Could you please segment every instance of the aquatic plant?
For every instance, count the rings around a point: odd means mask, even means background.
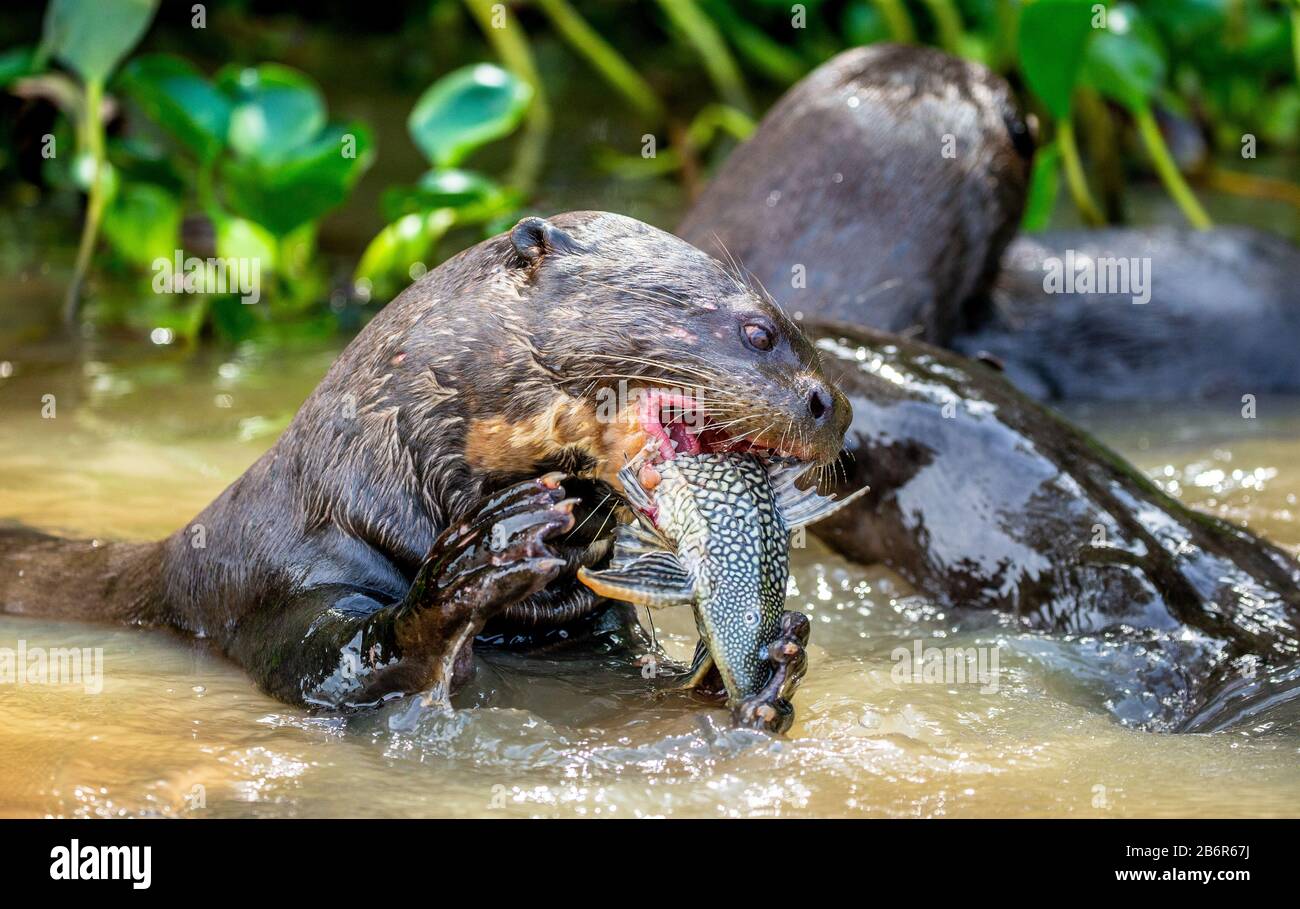
[[[320,219],[344,201],[374,158],[374,142],[369,128],[361,122],[330,122],[322,91],[308,76],[280,64],[223,67],[210,81],[184,59],[159,54],[139,57],[124,69],[120,82],[123,93],[172,140],[174,153],[167,157],[181,176],[182,192],[171,197],[172,209],[196,211],[212,224],[214,254],[225,260],[256,260],[261,274],[273,276],[277,282],[269,300],[271,309],[289,313],[312,304],[323,296],[324,279],[314,254]],[[255,316],[224,304],[218,311],[228,329]],[[143,221],[149,216],[148,205],[124,209],[120,217]],[[148,194],[160,200],[165,188],[149,184]]]
[[[80,92],[74,87],[62,96],[67,99],[64,106],[76,124],[77,161],[73,169],[80,187],[88,194],[87,207],[72,280],[67,293],[65,306],[69,319],[76,316],[82,284],[89,265],[104,212],[117,190],[116,176],[106,156],[104,122],[105,87],[110,76],[147,30],[157,8],[157,0],[52,0],[47,7],[41,44],[28,62],[33,72],[44,69],[47,59],[54,58],[80,79]]]
[[[406,121],[410,136],[432,167],[413,186],[391,188],[385,194],[383,204],[389,223],[371,240],[361,257],[354,276],[357,292],[366,300],[374,293],[385,299],[407,281],[422,274],[440,239],[455,226],[474,226],[495,223],[517,209],[523,198],[518,188],[506,187],[479,172],[458,168],[473,151],[516,130],[534,97],[532,85],[499,66],[483,63],[459,69],[434,82],[419,98]]]
[[[71,122],[77,154],[71,164],[57,153],[59,135],[50,136],[49,173],[56,186],[68,180],[87,194],[85,216],[65,309],[69,321],[80,314],[83,283],[101,235],[118,262],[136,271],[158,271],[160,262],[184,261],[182,229],[188,215],[205,219],[211,225],[211,252],[226,261],[256,261],[259,275],[275,280],[271,309],[290,313],[315,303],[323,294],[323,277],[313,258],[319,218],[342,202],[374,157],[372,134],[363,123],[329,123],[322,91],[304,74],[277,64],[225,67],[210,81],[188,62],[172,55],[151,54],[121,65],[151,25],[157,0],[50,0],[39,47],[13,49],[0,59],[0,86],[53,100]],[[121,305],[112,317],[144,322],[180,337],[194,337],[211,318],[239,336],[257,316],[240,307],[201,292],[163,299],[154,296]],[[109,139],[105,127],[110,112],[121,111],[123,100],[159,129],[163,144],[136,128]],[[115,306],[107,299],[98,301],[101,310]],[[55,62],[77,78],[49,66]]]
[[[1074,99],[1077,91],[1091,88],[1130,112],[1160,178],[1191,224],[1200,228],[1210,227],[1210,220],[1181,175],[1156,124],[1151,106],[1167,75],[1164,52],[1157,36],[1130,4],[1118,4],[1114,9],[1086,0],[1036,0],[1025,7],[1019,29],[1020,66],[1027,83],[1055,121],[1056,139],[1046,145],[1033,186],[1035,192],[1054,194],[1049,181],[1058,161],[1063,166],[1070,191],[1084,221],[1097,226],[1106,221],[1090,192],[1082,168],[1074,130]],[[1046,209],[1035,199],[1029,207],[1030,227],[1040,226]]]

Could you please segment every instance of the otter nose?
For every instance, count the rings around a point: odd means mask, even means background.
[[[810,390],[808,394],[808,404],[809,412],[814,420],[819,425],[829,419],[833,408],[833,400],[828,389],[817,383]]]

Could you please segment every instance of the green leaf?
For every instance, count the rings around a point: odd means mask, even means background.
[[[119,191],[105,210],[103,225],[104,236],[121,257],[135,265],[148,268],[156,259],[161,258],[171,261],[178,246],[182,215],[182,206],[177,198],[159,186],[146,183],[126,183]]]
[[[246,219],[235,217],[221,217],[215,222],[216,250],[219,257],[258,260],[260,273],[275,271],[278,264],[278,243],[274,235],[258,224]]]
[[[370,282],[374,292],[384,297],[411,280],[410,269],[414,263],[425,263],[438,241],[456,221],[454,212],[449,209],[439,209],[429,212],[409,214],[386,226],[368,245],[361,258],[354,275],[355,282]]]
[[[1082,81],[1130,110],[1135,110],[1147,106],[1164,82],[1166,71],[1164,52],[1154,34],[1138,19],[1132,7],[1120,7],[1109,12],[1107,29],[1097,34],[1087,49]]]
[[[1087,0],[1036,0],[1025,5],[1022,11],[1019,34],[1019,50],[1021,70],[1030,88],[1057,120],[1069,117],[1072,94],[1084,60],[1086,43],[1093,32],[1093,4]]]
[[[370,131],[362,124],[354,123],[346,126],[331,126],[310,142],[271,162],[243,159],[222,160],[220,173],[226,203],[235,213],[258,222],[279,237],[304,224],[315,220],[345,200],[357,180],[373,161],[374,149]]]
[[[420,97],[408,118],[408,127],[415,143],[433,164],[446,167],[455,166],[478,147],[508,134],[520,123],[533,96],[533,87],[506,70],[492,64],[479,64],[459,69],[440,79]]]
[[[18,79],[35,74],[39,68],[37,64],[35,47],[17,47],[0,54],[0,89],[5,88]]]
[[[397,187],[384,192],[383,208],[387,218],[392,222],[404,215],[416,212],[423,212],[438,208],[456,208],[463,218],[467,210],[501,210],[515,205],[518,201],[515,194],[506,190],[489,178],[477,172],[448,168],[427,171],[414,187]]]
[[[326,124],[326,108],[323,96],[314,82],[298,71],[276,64],[263,64],[257,67],[224,69],[217,77],[218,85],[234,99],[235,105],[230,115],[228,137],[229,145],[242,157],[268,164],[282,160],[318,135]]]
[[[1027,200],[1021,223],[1021,229],[1026,232],[1041,231],[1047,227],[1056,205],[1060,181],[1060,148],[1053,142],[1045,145],[1036,151],[1031,174]]]
[[[84,82],[105,82],[111,73],[143,36],[154,16],[159,0],[51,0],[45,15],[42,49],[78,74]]]
[[[891,36],[888,24],[877,7],[873,4],[864,0],[846,6],[843,18],[842,31],[847,42],[852,45],[866,45],[890,40]]]
[[[204,162],[211,161],[224,147],[229,126],[232,105],[229,99],[185,60],[170,55],[157,54],[143,56],[132,61],[124,70],[120,81],[126,93],[139,105],[146,115],[190,149]]]

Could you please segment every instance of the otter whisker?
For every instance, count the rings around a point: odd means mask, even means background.
[[[596,353],[586,355],[594,359],[607,359],[619,361],[638,362],[662,368],[670,368],[682,372],[692,372],[704,378],[714,378],[717,372],[708,372],[698,369],[691,369],[675,363],[666,363],[648,358],[631,355],[611,355]]]
[[[567,536],[571,536],[583,527],[590,518],[598,512],[601,507],[607,501],[614,495],[610,493],[605,495],[602,499],[583,520],[570,530]],[[601,533],[605,529],[602,526]],[[601,534],[598,532],[597,537]]]

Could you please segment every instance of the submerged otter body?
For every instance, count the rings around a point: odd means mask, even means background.
[[[159,544],[91,544],[20,532],[0,534],[0,608],[9,613],[156,625],[209,639],[273,694],[289,701],[327,707],[367,706],[390,696],[426,690],[442,700],[469,671],[472,639],[487,627],[554,627],[595,614],[601,603],[573,579],[578,566],[597,562],[607,551],[609,487],[626,458],[652,440],[670,455],[677,443],[703,448],[743,443],[821,462],[838,453],[849,417],[846,402],[822,378],[815,351],[797,328],[721,264],[672,236],[626,217],[580,211],[546,221],[534,218],[443,263],[384,308],[344,350],[277,443],[187,526]],[[669,386],[698,393],[704,423],[691,430],[623,398],[629,387]]]
[[[1017,238],[1005,253],[987,317],[970,331],[953,339],[952,348],[969,355],[990,354],[1004,364],[1008,377],[1030,395],[1045,399],[1166,400],[1300,392],[1300,249],[1280,237],[1247,228],[1223,227],[1201,232],[1185,227],[1054,232]],[[1099,278],[1114,289],[1078,291],[1079,281]]]
[[[1017,616],[1027,627],[1066,634],[1136,636],[1152,649],[1170,650],[1162,676],[1148,683],[1179,692],[1158,724],[1174,729],[1216,690],[1255,670],[1255,658],[1282,668],[1300,660],[1300,564],[1273,545],[1219,519],[1190,510],[1162,492],[1116,454],[1020,393],[998,371],[940,349],[876,331],[829,328],[814,330],[829,377],[849,396],[853,409],[842,490],[871,486],[869,494],[812,529],[850,559],[888,564],[920,590],[948,607],[997,609]]]
[[[963,322],[962,303],[985,292],[1023,211],[1033,141],[1006,83],[983,67],[927,48],[878,44],[841,53],[800,82],[774,105],[752,136],[729,157],[678,228],[680,236],[721,258],[732,257],[793,312],[914,334],[933,343],[946,343]]]

